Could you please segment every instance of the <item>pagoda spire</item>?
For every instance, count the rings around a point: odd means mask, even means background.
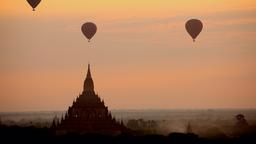
[[[94,85],[91,74],[90,68],[90,64],[88,64],[88,67],[87,74],[86,78],[84,82],[84,90],[82,91],[87,92],[94,92]]]
[[[92,78],[91,75],[90,68],[90,64],[88,64],[87,77],[88,78]]]

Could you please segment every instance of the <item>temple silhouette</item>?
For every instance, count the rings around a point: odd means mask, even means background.
[[[54,118],[52,126],[57,134],[77,133],[80,134],[95,134],[116,135],[128,132],[128,130],[124,125],[122,121],[117,121],[111,114],[108,110],[108,106],[105,106],[104,101],[95,93],[93,80],[91,74],[90,68],[90,64],[88,64],[88,68],[87,75],[84,81],[83,92],[73,102],[72,106],[69,107],[64,117],[62,117],[60,121],[56,118]]]

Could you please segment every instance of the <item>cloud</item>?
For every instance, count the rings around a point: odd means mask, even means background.
[[[107,21],[102,21],[102,26],[104,27],[103,32],[117,33],[123,32],[126,33],[142,33],[150,31],[150,32],[155,31],[165,31],[167,30],[178,31],[174,29],[183,30],[184,28],[185,22],[189,19],[188,15],[185,14],[173,16],[161,18],[157,18],[155,17],[151,18],[129,19],[123,19]],[[231,10],[205,13],[198,17],[203,21],[204,25],[205,23],[205,28],[217,30],[225,30],[235,29],[241,31],[248,31],[255,30],[256,18],[256,9],[241,9],[237,10]]]

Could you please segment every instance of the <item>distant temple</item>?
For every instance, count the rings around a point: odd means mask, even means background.
[[[88,69],[86,78],[84,82],[83,92],[76,99],[73,103],[72,106],[69,106],[68,110],[65,115],[60,121],[56,118],[54,118],[52,126],[56,131],[57,134],[75,133],[84,134],[91,133],[113,135],[117,135],[123,133],[125,133],[128,129],[124,126],[122,121],[118,121],[114,118],[113,118],[111,114],[108,110],[108,108],[100,98],[94,91],[94,85],[90,70],[90,65],[88,65]]]

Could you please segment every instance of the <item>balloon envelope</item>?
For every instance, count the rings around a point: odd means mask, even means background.
[[[41,1],[42,0],[27,0],[27,1],[33,9],[34,12],[35,10],[35,9]]]
[[[196,19],[191,19],[187,21],[185,27],[187,31],[193,39],[194,42],[196,38],[198,35],[199,35],[203,28],[203,24],[200,20]]]
[[[97,30],[97,27],[94,23],[90,22],[86,22],[88,23],[84,23],[81,28],[82,32],[88,40],[89,42],[90,40],[95,34]]]

